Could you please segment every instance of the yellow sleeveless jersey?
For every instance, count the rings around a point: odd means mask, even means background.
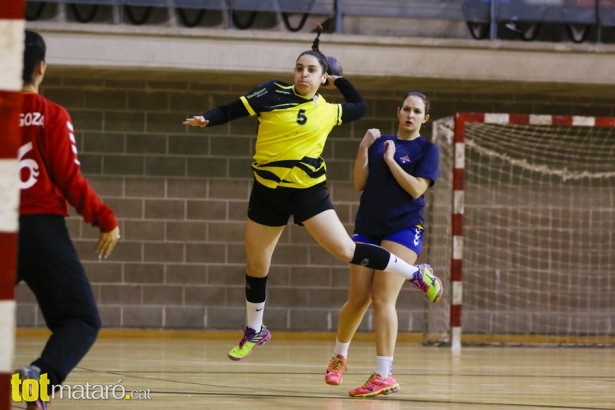
[[[285,187],[296,188],[308,188],[326,180],[326,165],[321,156],[328,135],[334,126],[341,125],[342,108],[340,104],[328,103],[319,93],[309,100],[295,93],[293,86],[282,82],[271,81],[261,85],[240,98],[251,116],[256,116],[259,122],[254,159],[252,166],[256,180],[269,188]]]

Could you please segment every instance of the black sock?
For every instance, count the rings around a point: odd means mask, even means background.
[[[266,296],[267,282],[268,276],[262,277],[264,278],[253,277],[246,274],[246,285],[245,292],[247,301],[253,303],[260,303],[265,302]]]

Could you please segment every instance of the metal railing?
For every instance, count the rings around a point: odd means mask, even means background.
[[[124,23],[126,15],[131,24],[142,24],[146,22],[152,8],[165,8],[181,15],[189,11],[201,16],[208,10],[217,10],[227,16],[228,28],[248,29],[259,12],[279,13],[289,31],[301,30],[308,16],[319,16],[332,22],[330,32],[344,33],[344,17],[373,17],[457,21],[467,23],[471,35],[477,39],[489,38],[496,39],[502,27],[517,32],[523,40],[533,40],[542,24],[562,24],[567,27],[571,40],[575,42],[584,42],[590,29],[596,30],[596,40],[600,43],[602,30],[606,27],[615,28],[615,0],[407,0],[27,0],[27,4],[34,8],[26,18],[36,20],[37,5],[39,11],[48,3],[61,3],[76,10],[82,7],[90,6],[87,13],[78,13],[82,22],[92,21],[98,6],[109,6],[120,9],[120,23]],[[140,19],[136,19],[131,11],[135,7],[146,8]],[[289,16],[303,16],[298,24],[290,24]],[[190,23],[182,17],[183,24],[190,27],[198,25],[198,18]],[[241,22],[236,18],[238,13],[248,14],[247,21]]]

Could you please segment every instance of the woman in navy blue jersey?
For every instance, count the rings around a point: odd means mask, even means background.
[[[439,176],[439,154],[437,146],[420,134],[421,127],[429,118],[429,100],[423,93],[412,91],[406,94],[397,112],[399,123],[396,135],[382,135],[378,129],[368,129],[360,144],[353,173],[355,187],[362,192],[360,205],[356,218],[353,240],[358,243],[367,243],[381,246],[410,264],[415,264],[422,248],[424,194]],[[359,265],[351,265],[349,296],[340,313],[336,339],[336,346],[324,379],[328,384],[337,385],[341,384],[347,358],[349,345],[369,306],[373,304],[377,357],[375,370],[364,385],[349,391],[351,397],[367,397],[393,393],[399,390],[399,385],[392,374],[393,357],[398,327],[396,303],[400,291],[405,281],[397,275],[388,275],[379,270]],[[441,298],[442,287],[439,283],[437,294],[428,295],[429,299],[436,302]]]

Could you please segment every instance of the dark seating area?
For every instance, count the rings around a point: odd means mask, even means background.
[[[31,21],[45,20],[65,22],[172,26],[183,27],[211,27],[242,30],[253,29],[268,29],[278,26],[290,32],[314,29],[305,25],[309,18],[321,22],[328,33],[345,34],[352,19],[374,18],[391,20],[391,35],[395,35],[395,25],[401,24],[399,20],[416,21],[449,22],[467,25],[467,34],[477,40],[568,41],[576,43],[591,42],[613,42],[615,31],[615,0],[432,0],[428,2],[420,0],[319,0],[66,0],[27,0],[27,19]],[[370,35],[367,28],[362,34]],[[360,22],[355,24],[361,30]]]

